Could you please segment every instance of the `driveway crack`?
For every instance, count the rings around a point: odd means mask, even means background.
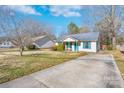
[[[42,85],[47,88],[51,88],[39,80],[33,77],[32,78],[38,82],[39,82],[40,85]]]

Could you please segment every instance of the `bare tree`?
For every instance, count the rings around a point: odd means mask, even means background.
[[[22,57],[24,49],[25,46],[29,45],[32,42],[32,39],[31,38],[32,38],[31,34],[27,31],[27,29],[30,29],[25,27],[26,25],[23,24],[24,22],[23,20],[21,23],[19,23],[19,24],[16,22],[15,28],[16,27],[16,29],[14,29],[12,33],[10,33],[12,37],[12,41],[17,46],[20,48],[20,54]],[[20,25],[19,24],[20,24]],[[19,25],[19,26],[18,26]]]
[[[105,31],[106,31],[109,38],[111,45],[112,43],[113,49],[114,49],[116,45],[116,38],[117,34],[120,29],[123,22],[122,19],[123,21],[123,10],[122,6],[116,6],[112,5],[110,6],[97,6],[98,9],[95,9],[98,11],[94,11],[94,15],[96,19],[97,25],[96,25],[99,31],[100,30],[102,31],[100,32]]]
[[[4,36],[8,35],[9,37],[8,31],[10,31],[10,24],[11,26],[10,22],[11,24],[10,19],[12,14],[13,16],[13,12],[9,10],[9,9],[4,6],[0,6],[0,22],[1,20],[0,25],[0,33]]]
[[[35,20],[31,19],[33,18],[27,18],[29,19],[25,19],[23,24],[24,26],[22,27],[25,27],[25,30],[30,33],[32,37],[40,36],[45,34],[45,24],[41,22],[39,22]],[[27,30],[27,28],[28,28],[28,29]]]
[[[0,33],[2,33],[2,35],[5,39],[6,40],[10,40],[11,42],[12,37],[10,33],[12,32],[13,29],[14,31],[14,27],[12,21],[12,16],[14,16],[14,11],[12,11],[8,8],[5,6],[0,6],[0,13],[1,11],[0,16],[0,21],[1,19],[0,26],[1,31],[0,29],[1,32]]]
[[[5,6],[1,6],[0,9],[1,13],[0,14],[1,23],[0,21],[0,28],[6,37],[10,39],[8,40],[10,40],[18,47],[19,47],[20,54],[22,57],[24,49],[24,48],[27,44],[28,45],[32,43],[32,37],[35,37],[41,35],[46,35],[51,39],[53,39],[54,35],[52,32],[52,27],[43,23],[37,21],[32,19],[27,18],[29,19],[27,19],[20,16],[16,15],[16,13],[17,12],[13,11],[7,7]]]
[[[24,24],[23,26],[24,21],[21,17],[16,15],[15,11],[13,11],[6,6],[1,6],[0,8],[1,12],[0,15],[1,13],[0,17],[1,21],[0,23],[0,27],[6,38],[10,38],[8,39],[10,40],[16,45],[19,47],[19,48],[20,53],[21,57],[24,49],[25,44],[27,44],[27,40],[31,39],[28,37],[30,36],[28,32],[26,32],[25,28]]]

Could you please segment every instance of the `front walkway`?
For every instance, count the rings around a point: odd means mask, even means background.
[[[111,55],[95,54],[89,54],[89,55],[70,61],[67,62],[41,71],[34,73],[30,75],[25,76],[21,78],[19,78],[3,84],[0,84],[0,87],[28,87],[32,88],[39,87],[53,87],[51,88],[60,87],[62,88],[67,87],[65,88],[74,87],[86,87],[99,88],[116,87],[123,87],[123,81],[121,77],[118,69]]]

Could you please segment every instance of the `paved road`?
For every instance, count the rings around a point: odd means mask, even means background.
[[[78,88],[82,87],[87,88],[112,88],[116,87],[118,88],[123,87],[123,81],[120,75],[120,73],[111,55],[95,54],[89,54],[89,55],[70,61],[64,63],[38,72],[32,74],[27,76],[22,77],[0,85],[0,87],[8,87],[6,88],[13,87],[28,87],[33,88],[40,87],[57,88],[55,87],[68,88]]]

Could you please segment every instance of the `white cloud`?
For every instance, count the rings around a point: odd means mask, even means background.
[[[81,16],[80,12],[79,12],[82,8],[82,6],[78,6],[80,5],[76,6],[73,5],[72,7],[71,5],[67,6],[61,5],[57,5],[59,6],[50,6],[50,8],[49,9],[52,14],[52,15],[57,16],[62,16],[67,17],[74,16],[78,17]]]
[[[9,5],[8,7],[13,10],[21,12],[27,14],[40,15],[42,14],[38,12],[33,8],[34,7],[21,5],[16,5],[12,6],[14,5]]]

